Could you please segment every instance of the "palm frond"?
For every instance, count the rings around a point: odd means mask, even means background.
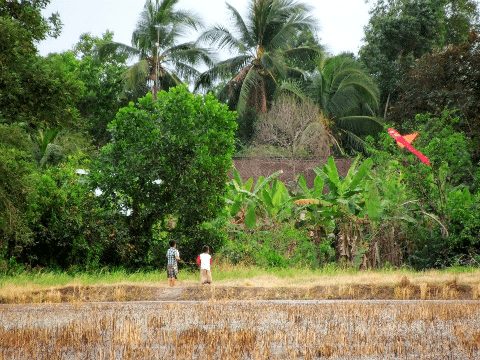
[[[129,58],[136,56],[138,56],[140,52],[137,48],[120,43],[116,42],[107,42],[96,48],[96,52],[98,57],[102,59],[109,56],[114,53]]]
[[[269,39],[266,47],[267,49],[272,50],[280,48],[286,48],[291,42],[294,37],[302,30],[306,30],[314,27],[315,21],[310,15],[294,13],[288,19],[280,28],[276,33],[271,32],[273,36]]]
[[[347,148],[352,149],[357,152],[366,153],[367,149],[365,141],[357,135],[350,131],[346,130],[342,130],[341,133],[341,143],[344,148]]]
[[[165,69],[163,69],[162,74],[162,75],[159,79],[159,89],[166,90],[167,90],[171,87],[177,86],[183,83],[182,82],[182,81],[176,74]]]
[[[377,133],[383,130],[384,125],[381,119],[377,117],[367,116],[357,115],[359,116],[347,116],[339,118],[334,120],[336,126],[342,129],[347,130],[354,133],[358,135],[373,134]]]
[[[202,88],[207,89],[211,86],[214,81],[221,79],[225,79],[230,78],[235,74],[236,74],[242,69],[246,67],[251,60],[250,56],[241,55],[220,62],[211,67],[210,69],[202,73],[198,78],[195,85],[195,90]]]
[[[191,65],[197,65],[203,63],[209,66],[213,65],[212,55],[210,50],[196,46],[197,43],[189,42],[177,45],[176,45],[166,50],[162,55],[163,57],[172,59],[174,61],[183,61]]]
[[[281,78],[285,78],[287,74],[287,67],[283,57],[280,53],[265,52],[261,59],[261,64],[263,67],[263,71],[271,77],[274,82],[275,80],[276,74]]]
[[[288,94],[293,96],[303,101],[307,101],[307,96],[303,88],[301,83],[294,80],[290,80],[288,79],[283,81],[282,81],[277,88],[274,97],[277,98],[283,94]]]
[[[191,29],[196,30],[197,30],[201,29],[204,25],[202,20],[200,16],[196,13],[185,10],[178,10],[173,14],[173,18],[177,23],[184,24]]]
[[[193,67],[186,63],[184,63],[180,61],[171,61],[172,64],[176,71],[180,76],[183,79],[187,82],[188,82],[197,78],[199,74],[199,71]]]
[[[203,42],[207,43],[211,45],[215,45],[221,49],[225,48],[230,49],[234,49],[241,52],[244,52],[245,48],[244,44],[239,40],[226,28],[220,25],[218,25],[202,33],[196,42]]]
[[[241,36],[240,39],[246,46],[247,47],[255,47],[255,43],[244,20],[236,9],[228,3],[226,3],[226,5],[231,14],[232,17]]]
[[[244,79],[242,83],[237,106],[237,111],[240,115],[245,111],[249,102],[252,98],[252,92],[256,89],[260,89],[263,84],[262,78],[255,67],[252,66],[249,70]],[[258,101],[262,99],[254,99]]]
[[[140,84],[144,84],[148,78],[150,74],[150,70],[148,62],[145,60],[141,60],[130,67],[127,71],[125,75],[125,88],[129,91],[135,90]]]
[[[304,58],[306,57],[320,60],[321,58],[324,54],[323,50],[319,47],[309,46],[299,46],[301,47],[290,48],[284,51],[284,55],[286,58],[290,58],[294,59],[299,58]]]

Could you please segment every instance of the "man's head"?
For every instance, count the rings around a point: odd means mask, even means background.
[[[169,243],[170,247],[176,247],[176,243],[175,240],[170,240]]]
[[[203,252],[205,253],[209,253],[210,250],[209,247],[210,246],[204,245],[202,249]]]

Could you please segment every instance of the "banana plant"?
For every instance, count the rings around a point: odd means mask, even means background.
[[[326,200],[331,202],[336,205],[340,213],[348,213],[354,215],[358,215],[362,209],[364,201],[361,195],[365,190],[365,186],[370,177],[370,172],[373,162],[371,159],[365,159],[359,166],[360,158],[358,157],[354,160],[349,169],[346,176],[342,179],[339,175],[333,157],[329,157],[327,162],[322,169],[316,168],[313,170],[324,179],[329,190],[326,195]]]
[[[315,176],[313,188],[309,189],[303,176],[300,176],[298,183],[300,191],[300,197],[294,202],[298,205],[315,205],[330,209],[334,217],[341,217],[347,215],[358,215],[363,210],[364,200],[362,194],[365,190],[365,186],[369,178],[369,172],[373,164],[371,159],[367,159],[359,165],[359,157],[356,158],[350,167],[345,178],[341,178],[335,163],[333,157],[329,157],[326,164],[321,168],[314,168]],[[323,192],[326,185],[327,191]]]
[[[257,215],[274,214],[278,213],[277,208],[285,197],[284,189],[286,192],[286,187],[280,185],[270,186],[269,184],[278,178],[283,172],[281,170],[274,173],[267,177],[260,176],[254,184],[253,178],[249,178],[244,183],[237,169],[233,169],[233,177],[228,186],[228,190],[226,202],[229,215],[235,218],[237,223],[244,223],[247,228],[254,228],[257,223]]]
[[[298,184],[300,191],[300,196],[294,203],[300,206],[302,211],[307,211],[310,220],[316,228],[321,228],[328,237],[337,234],[337,249],[340,256],[344,256],[348,261],[352,261],[357,254],[362,223],[365,222],[364,216],[365,200],[364,193],[368,182],[370,178],[369,173],[373,163],[371,159],[366,159],[359,165],[360,159],[356,158],[350,167],[347,174],[344,178],[340,177],[334,160],[331,156],[322,168],[314,168],[316,175],[312,189],[308,188],[304,178],[300,176]],[[373,214],[375,209],[372,208],[376,205],[373,201],[369,204],[373,207],[367,211]]]
[[[283,182],[275,178],[271,184],[267,184],[263,189],[260,194],[263,203],[264,209],[270,220],[275,220],[280,221],[287,218],[291,217],[291,197],[288,190]]]

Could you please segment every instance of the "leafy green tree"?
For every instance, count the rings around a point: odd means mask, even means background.
[[[304,71],[296,66],[302,63],[292,60],[307,56],[316,56],[321,50],[317,44],[299,41],[302,32],[314,31],[315,21],[309,13],[309,8],[304,4],[295,2],[291,0],[250,0],[247,18],[243,19],[235,8],[227,3],[227,7],[233,20],[234,29],[230,30],[226,26],[218,25],[206,31],[200,36],[199,41],[216,45],[220,49],[227,49],[235,52],[235,56],[216,64],[200,76],[196,84],[197,88],[203,87],[208,88],[218,80],[227,80],[220,97],[227,100],[231,108],[236,108],[241,115],[250,109],[254,109],[256,113],[265,113],[272,99],[278,83],[291,77],[301,77],[305,75]]]
[[[138,104],[130,103],[128,107],[120,109],[110,128],[112,139],[101,151],[100,159],[92,175],[94,182],[103,192],[102,197],[107,205],[126,215],[130,240],[130,266],[145,264],[146,255],[151,251],[152,227],[158,223],[164,231],[172,230],[187,254],[194,255],[198,235],[204,235],[201,224],[214,218],[223,207],[225,188],[233,150],[235,123],[235,114],[217,101],[212,95],[202,96],[190,94],[184,86],[173,88],[168,92],[160,92],[155,102],[150,94],[139,100]],[[176,225],[173,230],[168,228],[166,224],[168,217],[172,217]]]
[[[88,166],[88,162],[84,156],[78,154],[57,166],[53,166],[43,171],[31,173],[31,190],[28,195],[27,202],[27,209],[24,215],[33,234],[34,241],[23,248],[17,258],[32,266],[42,266],[67,268],[74,265],[83,267],[97,263],[101,253],[92,249],[101,249],[100,237],[95,241],[89,244],[89,237],[90,229],[99,225],[99,219],[93,219],[92,215],[97,214],[94,208],[93,195],[86,181],[77,172],[79,168]]]
[[[13,18],[2,16],[0,20],[0,36],[3,40],[0,45],[0,121],[8,123],[22,122],[27,124],[31,127],[54,126],[61,124],[73,124],[78,118],[78,114],[75,108],[75,102],[81,93],[82,89],[81,83],[69,73],[62,62],[57,61],[56,57],[43,58],[36,55],[36,50],[33,44],[34,36]]]
[[[472,142],[470,149],[473,156],[472,160],[477,163],[480,159],[480,95],[478,91],[478,85],[480,81],[480,36],[476,33],[471,33],[469,41],[463,44],[449,47],[441,51],[437,51],[425,55],[417,61],[412,69],[400,83],[401,95],[392,108],[391,118],[405,131],[418,131],[423,122],[418,123],[415,119],[416,114],[428,112],[439,118],[445,117],[441,115],[446,108],[456,109],[456,121],[448,123],[458,132],[462,131]],[[445,121],[439,121],[438,124],[433,123],[436,130],[441,131]]]
[[[47,18],[41,13],[47,6],[51,0],[8,0],[0,2],[0,17],[6,19],[12,20],[18,27],[22,29],[28,34],[29,42],[31,44],[36,41],[44,40],[48,36],[58,37],[62,26],[58,13],[53,13]]]
[[[408,194],[399,198],[398,205],[407,204],[408,213],[396,212],[390,205],[390,220],[382,221],[396,221],[392,216],[407,220],[401,227],[396,226],[396,232],[403,243],[405,259],[412,265],[419,268],[438,267],[448,266],[456,263],[473,264],[478,254],[478,228],[475,224],[477,217],[475,211],[478,206],[478,200],[473,191],[472,181],[475,170],[471,160],[471,143],[465,134],[456,130],[459,121],[454,112],[445,111],[439,116],[424,114],[417,115],[413,124],[420,135],[414,145],[431,159],[432,166],[426,166],[420,163],[416,157],[399,148],[386,133],[381,136],[381,144],[371,151],[376,165],[374,175],[379,189],[390,183],[395,183],[390,178],[400,178],[404,188],[393,188],[387,193]],[[381,190],[381,202],[388,205],[387,198]]]
[[[27,207],[27,199],[31,187],[30,176],[35,169],[32,156],[32,144],[25,130],[17,125],[10,125],[0,124],[0,261],[6,259],[19,255],[24,247],[33,241],[33,235],[29,228],[25,214]]]
[[[179,0],[147,0],[132,36],[132,46],[114,42],[107,43],[100,47],[100,55],[104,56],[114,52],[132,57],[137,57],[139,61],[130,68],[127,74],[127,90],[132,91],[149,83],[152,88],[152,92],[155,97],[158,90],[164,89],[181,84],[181,79],[186,81],[194,79],[198,74],[195,66],[205,63],[210,65],[210,56],[207,50],[199,47],[193,42],[179,43],[179,39],[186,35],[187,31],[196,30],[201,26],[201,21],[193,13],[175,8]]]
[[[472,0],[377,0],[372,8],[370,21],[365,30],[365,44],[360,51],[360,56],[372,75],[377,79],[381,92],[381,103],[388,106],[390,102],[395,101],[399,93],[398,84],[413,64],[415,60],[437,48],[453,43],[460,43],[466,40],[471,29],[478,25],[478,10],[476,2]]]
[[[99,145],[103,145],[108,141],[109,137],[107,129],[107,124],[112,121],[119,108],[126,105],[127,101],[124,93],[125,83],[125,79],[124,75],[128,68],[126,64],[127,56],[112,52],[100,58],[96,56],[96,50],[106,44],[110,43],[113,38],[113,33],[107,32],[101,37],[95,37],[89,34],[82,34],[79,41],[74,47],[73,52],[78,61],[75,71],[77,78],[83,82],[85,89],[83,95],[77,100],[77,107],[81,115],[86,121],[86,128],[94,139],[95,144]],[[128,95],[137,98],[139,94],[130,94]],[[142,88],[143,95],[147,89]]]

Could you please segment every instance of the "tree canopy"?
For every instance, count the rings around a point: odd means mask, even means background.
[[[449,44],[458,44],[467,40],[470,30],[478,26],[478,7],[476,2],[471,0],[379,0],[374,2],[374,5],[370,13],[371,17],[365,29],[365,44],[360,50],[360,57],[371,73],[377,79],[381,93],[381,103],[385,104],[387,100],[394,101],[399,94],[398,83],[413,65],[414,60],[431,51]]]

